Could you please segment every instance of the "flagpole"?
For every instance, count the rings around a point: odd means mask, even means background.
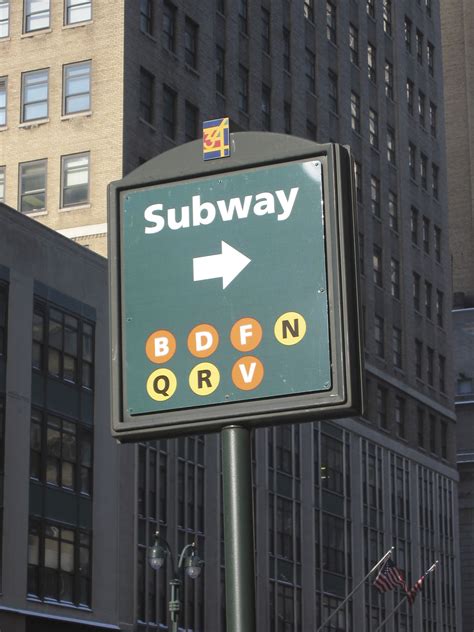
[[[379,632],[392,617],[398,610],[404,602],[408,599],[407,593],[400,601],[397,605],[391,612],[376,629],[375,632]],[[435,569],[438,563],[438,560],[421,576],[425,577]]]
[[[341,603],[330,615],[317,630],[316,632],[320,632],[330,621],[342,608],[345,604],[367,579],[392,553],[394,547],[391,547],[382,558],[378,561],[361,581],[357,585]]]

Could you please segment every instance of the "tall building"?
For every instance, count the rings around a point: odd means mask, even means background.
[[[228,114],[233,130],[268,130],[350,145],[354,155],[365,339],[367,409],[363,418],[258,430],[254,437],[258,625],[262,632],[314,631],[389,547],[394,546],[396,562],[412,583],[438,558],[441,564],[411,608],[406,602],[384,629],[415,631],[460,630],[460,609],[455,422],[453,410],[450,263],[448,238],[439,0],[263,1],[153,1],[104,3],[97,0],[66,0],[62,3],[4,2],[0,2],[0,55],[2,143],[0,149],[6,203],[99,252],[106,253],[106,185],[161,152],[200,135],[200,121]],[[135,553],[120,563],[120,593],[133,610],[133,623],[121,623],[124,631],[148,632],[167,622],[167,571],[153,572],[145,558],[157,527],[175,552],[194,539],[207,563],[202,577],[187,586],[181,626],[188,631],[224,630],[222,519],[219,437],[212,434],[136,445],[135,466],[121,490],[131,510],[123,519],[121,543]],[[379,595],[368,581],[334,621],[332,629],[374,631],[402,595]]]
[[[109,407],[107,389],[109,371],[108,336],[108,308],[106,298],[107,265],[104,259],[0,203],[0,457],[1,469],[0,556],[1,562],[0,629],[10,632],[97,632],[123,629],[120,623],[131,619],[132,611],[120,594],[119,581],[122,562],[117,555],[123,533],[118,527],[129,512],[121,503],[120,476],[126,476],[127,464],[134,458],[129,449],[119,449],[110,436],[107,421]],[[128,548],[124,546],[123,559],[127,559]]]
[[[442,28],[445,90],[448,189],[450,242],[452,247],[454,304],[453,309],[454,343],[454,375],[456,386],[455,406],[458,426],[458,445],[457,456],[460,481],[459,486],[461,569],[463,613],[463,630],[472,630],[474,626],[474,604],[472,598],[474,587],[473,567],[474,563],[474,434],[472,429],[474,420],[474,212],[473,196],[474,166],[471,155],[474,148],[474,138],[471,126],[474,114],[474,101],[472,97],[472,90],[474,79],[472,68],[474,58],[471,52],[471,42],[474,35],[474,12],[471,3],[461,0],[442,4]]]

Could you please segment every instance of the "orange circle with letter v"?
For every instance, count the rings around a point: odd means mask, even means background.
[[[264,367],[262,362],[255,356],[243,356],[234,363],[232,370],[232,380],[236,387],[242,390],[252,390],[258,387],[262,381],[264,376]]]
[[[259,322],[253,318],[249,317],[245,317],[238,320],[232,327],[230,334],[231,342],[235,349],[244,352],[253,351],[260,343],[263,335],[262,328]]]
[[[157,330],[149,336],[146,342],[145,351],[148,358],[151,362],[160,364],[166,362],[173,357],[176,351],[176,340],[172,333],[166,330]]]

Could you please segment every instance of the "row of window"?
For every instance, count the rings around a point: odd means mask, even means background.
[[[413,246],[421,246],[425,254],[429,255],[433,248],[436,263],[441,263],[442,255],[442,229],[434,223],[431,229],[431,222],[429,218],[423,215],[421,219],[421,237],[420,234],[420,215],[418,210],[414,205],[411,208],[410,223],[411,239]]]
[[[419,176],[421,188],[425,191],[428,191],[428,157],[421,151],[419,155],[419,164],[417,167],[417,157],[418,151],[416,146],[413,142],[409,141],[408,146],[408,165],[410,178],[414,181],[417,182]],[[434,199],[439,200],[439,166],[435,163],[431,161],[431,192]]]
[[[23,33],[32,33],[40,30],[49,29],[51,25],[51,0],[23,0]],[[92,20],[92,0],[64,0],[63,7],[63,21],[64,25],[72,25]],[[11,0],[0,0],[0,39],[10,36],[10,16]]]
[[[425,38],[423,32],[417,28],[415,30],[415,39],[413,44],[413,24],[411,20],[408,16],[405,16],[404,25],[404,34],[405,44],[407,52],[411,54],[415,52],[417,60],[420,65],[424,64],[425,57],[424,52],[425,51],[424,42]],[[426,41],[426,61],[430,75],[434,77],[434,65],[435,47],[430,41]]]
[[[63,65],[62,114],[65,116],[90,111],[91,107],[91,60]],[[22,73],[21,90],[20,123],[42,120],[48,118],[49,108],[49,68]],[[8,88],[8,77],[0,77],[0,127],[7,126]]]
[[[89,203],[90,175],[90,156],[89,152],[61,156],[61,181],[59,206],[65,209]],[[47,208],[47,159],[33,161],[19,164],[18,210],[23,213],[45,212]],[[0,201],[4,201],[5,191],[6,170],[4,166],[0,168]]]
[[[425,381],[431,387],[435,387],[435,350],[425,344],[420,339],[415,339],[415,368],[417,380]],[[444,355],[438,353],[437,357],[438,379],[438,385],[440,393],[446,393],[446,359]],[[426,354],[424,351],[426,346]]]
[[[426,129],[428,124],[432,138],[437,138],[437,107],[430,99],[429,103],[428,114],[427,113],[427,98],[423,91],[419,90],[417,100],[417,109],[416,107],[419,122],[422,128]],[[411,79],[407,78],[406,85],[406,95],[408,112],[411,116],[415,116],[415,87],[414,83]]]

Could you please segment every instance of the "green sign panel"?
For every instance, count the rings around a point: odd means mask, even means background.
[[[231,134],[232,154],[224,161],[202,161],[202,144],[197,141],[168,152],[150,161],[109,188],[109,241],[112,366],[112,433],[121,440],[127,441],[217,430],[231,423],[254,426],[341,416],[361,411],[362,379],[357,291],[357,267],[350,153],[337,145],[322,145],[282,135],[263,133]]]
[[[131,415],[331,389],[325,232],[321,161],[312,160],[263,168],[132,191],[125,195],[123,221],[124,307],[127,409]]]

